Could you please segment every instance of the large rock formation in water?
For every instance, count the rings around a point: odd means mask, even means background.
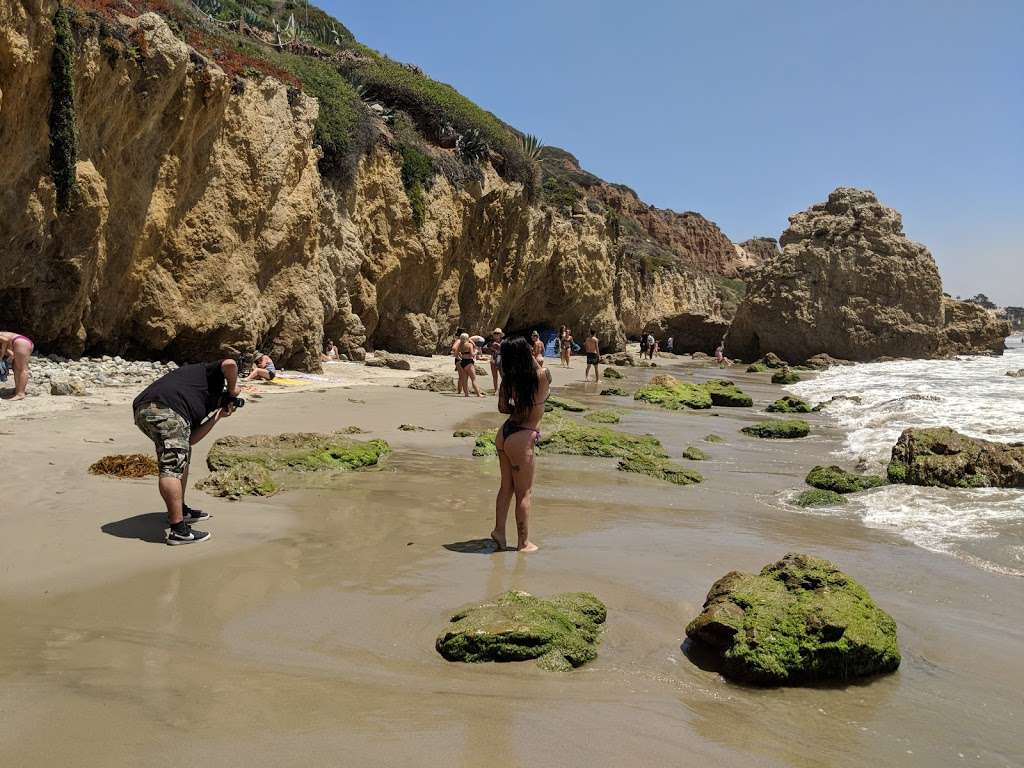
[[[999,443],[966,436],[946,427],[930,428],[911,428],[904,431],[893,448],[887,471],[889,481],[914,485],[970,488],[985,487],[1024,488],[1024,443]]]
[[[366,345],[420,353],[435,352],[457,324],[484,332],[497,325],[513,330],[570,323],[578,334],[593,326],[609,350],[646,328],[675,329],[677,350],[707,348],[731,316],[739,288],[727,281],[737,273],[735,249],[718,228],[698,215],[653,210],[624,189],[603,184],[567,210],[531,202],[522,184],[504,179],[485,155],[474,178],[456,185],[439,173],[423,195],[421,216],[412,208],[392,124],[372,112],[374,139],[345,184],[321,173],[317,100],[275,78],[244,69],[232,74],[193,48],[154,12],[129,19],[118,12],[76,12],[66,69],[55,57],[53,0],[0,0],[0,274],[0,325],[29,333],[44,352],[92,352],[195,360],[228,349],[265,348],[283,364],[315,369],[323,338],[336,339],[344,350]],[[51,149],[51,95],[58,86],[75,92],[70,101],[79,135],[63,148],[70,168],[56,168]],[[62,172],[78,181],[74,204],[62,206],[55,179]]]
[[[767,261],[749,277],[746,296],[739,308],[728,337],[728,353],[750,360],[772,351],[790,361],[801,361],[821,352],[847,360],[864,361],[883,356],[930,357],[966,352],[1000,351],[1009,327],[984,313],[944,297],[937,266],[926,247],[905,237],[900,213],[881,204],[871,191],[839,187],[823,202],[790,217],[790,225],[781,238],[782,252]]]

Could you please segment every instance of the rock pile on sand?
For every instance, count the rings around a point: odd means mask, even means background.
[[[48,357],[34,356],[30,362],[29,394],[82,395],[91,390],[108,387],[133,386],[142,387],[177,367],[173,362],[128,361],[120,357],[107,356],[72,360],[52,355]]]

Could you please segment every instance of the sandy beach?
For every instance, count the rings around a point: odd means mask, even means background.
[[[452,438],[453,429],[497,426],[496,401],[409,390],[405,379],[426,369],[448,370],[449,358],[415,359],[410,373],[333,363],[322,378],[267,387],[195,449],[193,483],[205,474],[205,453],[216,436],[360,428],[391,443],[393,453],[379,469],[318,479],[268,499],[233,502],[190,491],[189,502],[213,514],[208,545],[180,548],[163,546],[162,508],[153,480],[119,480],[89,476],[87,466],[106,453],[148,452],[152,447],[132,423],[128,387],[54,410],[26,403],[16,417],[0,418],[5,483],[0,508],[0,533],[7,545],[0,563],[0,734],[5,766],[314,766],[534,766],[676,765],[739,766],[1017,766],[1023,763],[1024,598],[1019,579],[988,572],[840,516],[807,515],[784,503],[812,465],[828,462],[841,437],[824,414],[810,414],[813,436],[799,441],[762,441],[739,434],[782,391],[763,374],[727,373],[755,399],[755,407],[670,413],[599,393],[596,384],[583,384],[580,360],[567,372],[551,361],[556,393],[625,413],[619,430],[656,435],[674,457],[690,444],[708,451],[699,486],[679,487],[615,470],[615,461],[542,455],[534,495],[535,554],[481,553],[478,541],[491,530],[497,460],[471,457],[471,438]],[[710,584],[729,570],[755,571],[791,550],[826,556],[862,583],[898,624],[903,663],[894,675],[846,686],[758,690],[733,684],[692,662],[681,650],[685,624],[697,614]],[[531,664],[461,665],[443,661],[433,647],[452,610],[514,588],[539,594],[588,589],[607,603],[609,616],[596,661],[568,674],[544,672]],[[629,389],[661,371],[696,380],[721,376],[719,369],[684,358],[662,358],[656,368],[622,368]],[[709,432],[726,438],[720,445],[701,442]]]

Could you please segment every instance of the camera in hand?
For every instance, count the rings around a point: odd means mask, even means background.
[[[221,399],[221,408],[232,406],[235,408],[242,408],[245,404],[245,400],[241,397],[232,397],[226,393],[223,393]]]

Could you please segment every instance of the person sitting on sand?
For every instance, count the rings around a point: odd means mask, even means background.
[[[229,417],[235,409],[235,399],[239,394],[237,363],[230,358],[218,362],[186,364],[156,380],[135,399],[132,406],[136,426],[154,442],[159,468],[158,489],[166,506],[169,531],[166,542],[170,545],[191,544],[209,539],[210,533],[191,529],[191,523],[209,519],[209,514],[188,507],[183,500],[187,486],[192,446],[204,438],[221,418]]]
[[[483,397],[476,382],[475,365],[477,353],[477,348],[468,333],[463,332],[457,346],[460,383],[460,389],[465,397],[469,397],[469,385],[472,384],[473,390],[477,397]]]
[[[537,551],[537,546],[529,540],[529,523],[534,475],[534,450],[541,434],[539,429],[550,387],[551,377],[550,371],[539,364],[531,346],[522,337],[503,342],[501,349],[502,380],[498,398],[498,411],[509,416],[498,431],[495,442],[499,459],[501,478],[495,506],[495,526],[490,535],[502,551],[507,547],[506,528],[509,507],[514,494],[515,500],[515,517],[518,536],[516,551],[527,552]]]
[[[540,338],[539,332],[535,330],[531,333],[532,352],[538,363],[542,368],[544,365],[544,345]]]
[[[262,353],[257,353],[253,367],[246,379],[248,381],[253,381],[257,380],[266,381],[272,381],[276,376],[276,368],[270,356]]]
[[[333,340],[327,340],[324,351],[321,355],[321,361],[324,362],[339,360],[339,351]]]
[[[500,349],[504,335],[501,328],[495,328],[492,332],[490,341],[487,346],[487,350],[490,356],[490,364],[492,381],[494,388],[495,394],[497,394],[500,381]]]
[[[588,337],[585,342],[585,350],[587,362],[585,373],[585,382],[588,378],[592,366],[595,372],[595,382],[599,381],[599,364],[600,360],[599,341],[593,328],[589,329]]]
[[[30,359],[34,348],[34,342],[26,336],[9,331],[0,331],[0,360],[7,360],[13,368],[15,391],[8,399],[13,400],[21,400],[25,398],[29,376]]]

